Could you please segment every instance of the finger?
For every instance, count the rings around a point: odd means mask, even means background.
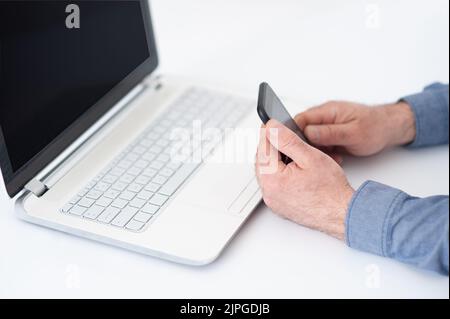
[[[352,124],[326,124],[322,125],[310,125],[306,126],[304,132],[308,139],[314,144],[320,146],[344,146],[349,145],[353,142],[355,135],[355,131],[353,128]]]
[[[281,160],[278,150],[273,147],[267,138],[266,128],[261,128],[260,133],[260,140],[257,153],[256,164],[257,174],[260,175],[273,174],[284,168],[285,164]]]
[[[306,126],[314,124],[334,124],[337,116],[337,108],[338,110],[337,103],[329,102],[324,104],[311,108],[297,115],[294,120],[295,120],[298,126],[304,130]]]
[[[272,146],[279,151],[289,157],[297,164],[301,167],[305,167],[309,165],[313,159],[316,150],[304,142],[292,131],[279,122],[275,120],[270,120],[267,124],[267,128],[268,138]]]

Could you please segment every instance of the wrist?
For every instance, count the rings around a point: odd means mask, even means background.
[[[345,241],[345,222],[348,212],[349,206],[355,192],[355,191],[350,185],[346,185],[346,186],[342,191],[340,195],[340,203],[339,207],[335,212],[334,216],[333,216],[331,224],[327,232],[330,235],[342,241]]]
[[[381,107],[384,112],[385,116],[385,122],[386,146],[399,146],[408,144],[414,141],[416,134],[416,128],[415,117],[413,112],[410,106],[405,102],[398,102],[398,103],[386,105]]]

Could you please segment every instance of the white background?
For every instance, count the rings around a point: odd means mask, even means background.
[[[258,83],[263,80],[271,83],[280,94],[313,104],[330,99],[347,99],[371,103],[393,101],[403,95],[419,91],[425,85],[434,81],[449,82],[449,2],[445,0],[319,0],[156,0],[151,2],[161,61],[161,72],[225,83],[256,93]],[[42,228],[22,222],[15,217],[11,202],[1,185],[0,195],[0,297],[148,297],[152,298],[237,297],[285,297],[289,298],[314,297],[449,297],[449,279],[383,258],[351,250],[341,242],[278,218],[261,205],[221,257],[212,265],[196,268],[174,264]],[[448,146],[413,151],[401,149],[390,151],[369,159],[348,159],[345,165],[350,181],[356,187],[366,179],[374,179],[403,189],[415,195],[448,194],[449,183]],[[306,105],[299,105],[295,111],[301,110]]]

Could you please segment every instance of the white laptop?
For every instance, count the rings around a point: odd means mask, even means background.
[[[156,75],[158,60],[147,1],[78,1],[76,6],[67,7],[67,2],[0,2],[0,166],[8,194],[16,200],[16,210],[21,218],[29,222],[141,253],[191,265],[203,265],[214,261],[262,198],[254,174],[254,162],[259,126],[254,99],[238,97],[222,88],[206,88],[187,81]]]

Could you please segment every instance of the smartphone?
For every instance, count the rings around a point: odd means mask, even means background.
[[[274,119],[278,121],[284,125],[296,134],[301,139],[306,143],[310,144],[307,138],[286,109],[281,101],[270,86],[266,83],[261,83],[259,89],[258,101],[257,110],[259,116],[265,125],[270,119]],[[281,153],[283,162],[288,163],[292,161],[292,160],[283,154]]]

